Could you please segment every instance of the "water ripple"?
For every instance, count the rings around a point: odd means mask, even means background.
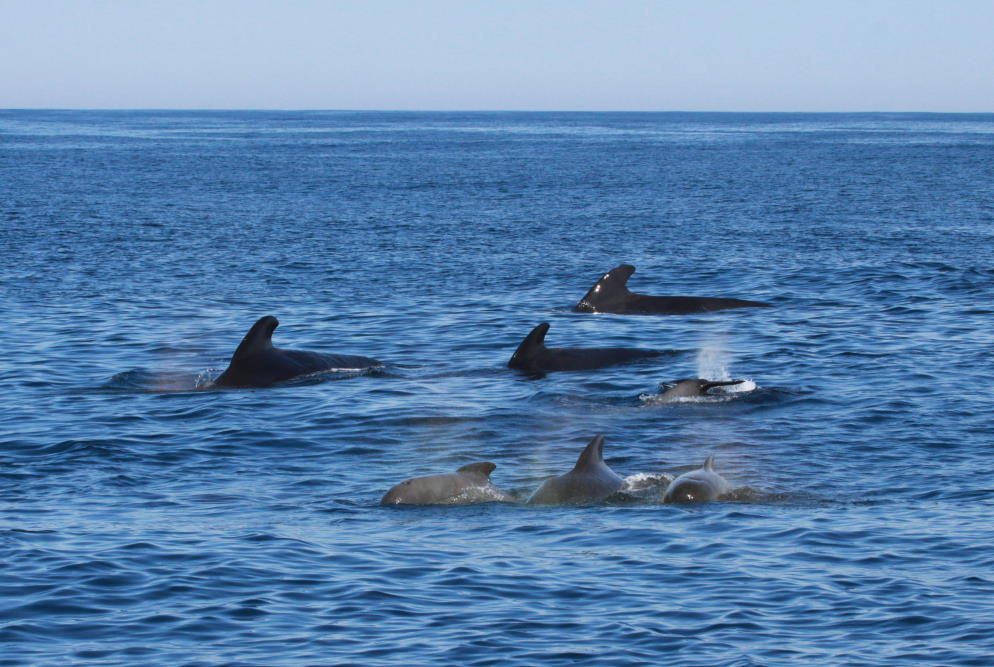
[[[0,111],[7,151],[0,205],[5,324],[4,409],[0,415],[0,640],[4,664],[504,664],[851,665],[988,664],[994,651],[989,517],[994,497],[989,457],[992,287],[990,117],[982,115],[412,114],[333,112],[117,112]],[[380,508],[378,499],[395,482],[483,460],[495,462],[494,483],[521,500],[546,477],[566,472],[595,433],[606,434],[605,460],[622,478],[661,481],[587,507],[529,507],[520,502],[450,507]],[[388,362],[383,372],[313,378],[258,390],[211,390],[248,324],[267,312],[281,317],[280,346],[368,355]],[[739,296],[772,302],[776,307],[669,317],[589,316],[569,310],[603,272],[624,261],[639,267],[631,287],[647,293]],[[668,353],[642,364],[528,378],[505,367],[521,338],[540,321],[550,321],[557,345],[651,347]],[[710,454],[736,491],[719,502],[683,507],[660,504],[666,478],[696,467]],[[749,378],[756,390],[714,400],[659,404],[660,385],[684,377]]]

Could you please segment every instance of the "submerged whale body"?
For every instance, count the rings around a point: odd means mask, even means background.
[[[601,278],[574,307],[574,311],[594,313],[637,314],[671,314],[678,315],[746,307],[772,307],[769,303],[730,298],[691,297],[683,296],[651,296],[631,292],[627,287],[627,281],[635,271],[635,266],[623,264],[610,271]]]
[[[379,361],[364,356],[329,354],[307,351],[274,348],[271,337],[279,322],[274,316],[263,316],[252,326],[235,351],[227,368],[213,383],[218,387],[262,387],[314,373],[331,370],[358,370],[383,365]]]
[[[731,491],[731,487],[727,481],[713,470],[714,455],[708,457],[701,468],[687,472],[679,476],[671,482],[663,497],[663,503],[678,503],[682,504],[712,501]]]
[[[467,504],[497,501],[503,502],[513,500],[510,496],[493,485],[488,477],[497,466],[490,462],[479,462],[460,467],[455,473],[446,473],[408,479],[392,487],[379,502],[383,505],[402,504],[422,505],[445,504]]]
[[[711,389],[717,387],[734,385],[743,383],[745,380],[713,381],[702,379],[682,379],[676,381],[674,384],[661,394],[657,400],[661,402],[670,401],[686,397],[701,397],[706,396]]]
[[[603,460],[604,435],[598,435],[593,438],[580,455],[573,469],[565,474],[545,480],[537,490],[532,494],[526,503],[546,505],[588,504],[602,500],[622,487],[624,480],[611,469]]]
[[[521,343],[507,364],[511,368],[535,372],[579,370],[589,370],[601,368],[642,358],[660,356],[660,351],[629,348],[547,348],[543,342],[550,326],[544,322],[533,329]]]

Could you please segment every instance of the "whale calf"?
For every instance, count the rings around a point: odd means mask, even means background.
[[[598,435],[593,438],[580,455],[573,469],[565,474],[545,480],[527,501],[527,504],[557,505],[576,504],[588,504],[602,500],[622,487],[624,480],[611,469],[603,460],[604,435]]]
[[[508,367],[516,369],[536,372],[580,370],[589,370],[601,368],[642,358],[658,356],[663,353],[658,351],[630,348],[547,348],[543,342],[550,326],[544,322],[534,328],[520,344],[508,363]]]
[[[498,501],[512,501],[512,497],[500,490],[491,483],[489,476],[497,466],[491,462],[478,462],[461,467],[454,473],[438,474],[408,479],[392,487],[381,499],[380,504],[384,505],[399,504],[425,505],[440,504],[467,504]]]
[[[714,455],[708,457],[701,468],[687,472],[679,476],[671,482],[663,497],[663,503],[687,503],[706,502],[716,499],[732,490],[728,482],[713,470]]]
[[[671,314],[678,315],[746,307],[772,307],[769,303],[730,298],[691,297],[681,296],[651,296],[630,292],[626,285],[628,280],[636,270],[633,265],[623,264],[610,271],[601,278],[574,307],[574,311],[594,313],[637,314]]]
[[[272,345],[272,335],[279,323],[277,318],[268,315],[261,318],[252,326],[236,349],[226,370],[214,381],[214,385],[224,387],[262,387],[317,372],[332,370],[357,370],[383,365],[379,361],[365,356],[329,354],[298,350],[279,349]]]
[[[702,397],[708,395],[709,390],[716,387],[734,385],[743,383],[745,380],[713,381],[702,379],[680,379],[662,393],[656,400],[660,402],[670,401],[686,397]]]

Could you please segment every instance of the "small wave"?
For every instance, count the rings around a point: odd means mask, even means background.
[[[343,380],[363,376],[370,376],[379,377],[388,375],[386,367],[382,365],[362,368],[330,368],[300,376],[276,383],[271,386],[286,387],[308,386],[329,381]],[[215,388],[212,383],[211,388]]]
[[[104,390],[113,391],[148,393],[172,393],[196,391],[212,386],[214,375],[211,371],[204,371],[197,373],[162,371],[153,371],[139,368],[116,374],[100,388]]]

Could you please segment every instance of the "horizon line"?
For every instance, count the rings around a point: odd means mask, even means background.
[[[0,107],[0,112],[33,111],[132,112],[286,112],[309,113],[515,113],[556,113],[597,114],[602,113],[625,114],[669,114],[686,113],[709,114],[849,114],[994,115],[994,111],[877,110],[725,110],[703,109],[530,109],[422,108],[321,108],[299,107],[92,107],[27,107]]]

